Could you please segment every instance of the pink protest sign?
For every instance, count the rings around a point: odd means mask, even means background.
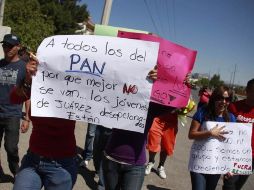
[[[193,68],[197,52],[197,51],[192,50],[153,35],[136,33],[119,31],[118,33],[118,37],[151,41],[158,42],[160,43],[158,59],[157,65],[158,69],[158,79],[154,82],[151,95],[151,100],[156,103],[169,106],[178,108],[186,106],[188,102],[190,94],[190,88],[183,83],[185,79],[187,74],[191,72]]]

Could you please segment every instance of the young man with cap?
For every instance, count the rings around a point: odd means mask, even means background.
[[[12,104],[10,101],[9,96],[11,89],[15,86],[19,84],[24,80],[26,72],[25,62],[20,59],[18,52],[21,46],[20,43],[20,39],[18,36],[11,34],[6,34],[3,39],[3,41],[1,41],[4,53],[4,58],[0,60],[0,114],[0,145],[4,135],[4,146],[7,153],[7,157],[10,171],[15,176],[19,167],[18,145],[19,139],[20,120],[22,116],[22,104]],[[25,118],[25,119],[22,123],[21,132],[26,132],[28,128],[29,124],[29,118]],[[1,166],[0,167],[0,173],[4,174],[3,173]]]

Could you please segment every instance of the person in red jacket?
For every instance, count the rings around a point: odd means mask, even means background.
[[[76,153],[76,142],[74,133],[75,121],[67,120],[65,119],[41,117],[32,117],[30,116],[33,126],[32,132],[30,138],[27,154],[23,157],[21,166],[15,178],[13,190],[24,190],[22,189],[40,190],[43,186],[45,189],[64,190],[71,190],[76,180],[77,176]],[[13,89],[10,96],[12,103],[20,103],[30,98],[32,75],[36,74],[38,61],[34,60],[30,60],[26,66],[26,74],[25,78],[21,84]]]
[[[235,116],[238,122],[247,123],[252,123],[254,128],[254,77],[253,79],[249,80],[247,84],[246,91],[246,99],[241,100],[234,102],[229,105],[229,109]],[[224,177],[224,181],[223,190],[240,190],[248,179],[249,175],[235,175],[231,176],[225,175]],[[252,135],[252,169],[254,165],[254,139],[253,130]]]

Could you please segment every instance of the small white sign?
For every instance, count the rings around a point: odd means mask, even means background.
[[[252,173],[252,150],[251,145],[252,127],[252,123],[242,123],[220,122],[205,122],[202,126],[202,130],[209,130],[217,125],[221,127],[221,126],[225,126],[224,130],[228,132],[225,136],[225,141],[220,141],[214,138],[210,138],[205,140],[195,140],[192,145],[190,153],[189,166],[189,170],[194,172],[208,174],[225,174],[228,172],[232,172],[238,174],[244,175],[248,175]]]

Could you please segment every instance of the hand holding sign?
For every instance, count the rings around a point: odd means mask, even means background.
[[[158,70],[156,65],[154,68],[154,70],[153,68],[150,72],[149,70],[148,77],[148,78],[154,81],[157,80],[158,74]]]
[[[217,123],[215,127],[214,127],[210,130],[211,134],[212,137],[216,138],[221,141],[225,140],[225,137],[222,135],[227,134],[229,133],[226,131],[224,131],[225,126],[219,127],[219,126]]]
[[[27,64],[26,65],[26,75],[25,82],[31,84],[32,78],[32,76],[35,76],[37,71],[38,64],[39,64],[38,60],[35,55],[34,56],[31,52],[30,54],[30,58]]]

